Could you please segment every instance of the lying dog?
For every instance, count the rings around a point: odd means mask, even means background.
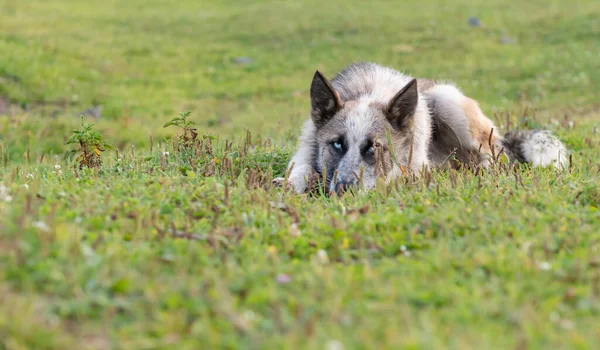
[[[339,192],[362,183],[364,189],[374,188],[378,176],[384,176],[388,182],[404,172],[412,172],[416,174],[426,167],[457,166],[460,162],[478,165],[487,169],[493,157],[503,152],[512,160],[529,163],[534,166],[564,166],[567,159],[566,147],[547,130],[512,131],[502,137],[496,133],[493,122],[483,114],[476,101],[464,95],[452,84],[412,78],[392,69],[372,63],[356,63],[347,67],[329,82],[318,70],[315,74],[310,88],[311,110],[310,118],[304,125],[297,152],[290,161],[288,184],[299,194],[306,190],[308,176],[315,172],[325,179],[330,191]],[[277,184],[283,184],[285,178],[278,178],[273,181]]]

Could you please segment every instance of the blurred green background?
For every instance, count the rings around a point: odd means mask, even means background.
[[[360,348],[545,349],[595,348],[600,342],[599,181],[600,0],[314,1],[0,0],[0,349],[161,348],[313,348],[335,350]],[[329,77],[354,61],[373,61],[421,77],[455,81],[502,128],[507,118],[514,127],[551,129],[572,150],[573,162],[564,170],[497,167],[482,175],[464,171],[438,171],[424,181],[402,180],[399,186],[354,197],[295,196],[270,187],[270,176],[281,175],[309,110],[309,85],[316,68]],[[103,153],[103,166],[97,171],[75,169],[61,157],[71,147],[64,144],[84,111],[87,119],[117,150]],[[177,152],[165,139],[175,136],[176,128],[162,128],[167,121],[189,110],[199,133],[217,135],[213,149],[203,148],[198,159]],[[243,140],[250,129],[255,147]]]
[[[599,5],[597,1],[451,1],[237,1],[124,1],[80,2],[76,1],[2,0],[0,6],[0,113],[33,115],[37,118],[65,118],[67,123],[88,108],[101,105],[101,124],[116,142],[144,144],[148,134],[159,134],[162,121],[189,110],[205,131],[235,136],[246,129],[278,136],[284,131],[294,130],[308,114],[308,89],[313,72],[318,68],[330,77],[350,62],[371,61],[390,66],[416,76],[456,81],[465,93],[479,100],[488,116],[526,100],[537,109],[554,111],[557,117],[567,110],[587,111],[596,107],[600,80]]]

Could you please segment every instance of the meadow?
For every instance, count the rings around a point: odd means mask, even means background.
[[[144,1],[0,0],[0,337],[0,349],[280,349],[594,349],[600,340],[600,1],[435,0],[411,1]],[[316,68],[329,77],[354,61],[374,61],[419,77],[455,81],[466,94],[476,99],[502,130],[544,128],[553,131],[570,149],[570,162],[566,169],[533,168],[500,162],[486,172],[433,170],[420,179],[406,178],[363,195],[328,196],[317,188],[312,194],[297,195],[272,186],[272,178],[283,175],[310,107],[308,89]],[[78,142],[67,144],[75,130],[84,130],[80,137],[101,137],[108,147],[90,147],[88,157],[79,159]],[[164,125],[187,111],[196,133],[182,134],[181,127]],[[90,166],[78,167],[86,158]]]

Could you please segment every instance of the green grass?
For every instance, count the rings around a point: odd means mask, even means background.
[[[420,1],[416,2],[280,1],[106,1],[100,2],[0,0],[0,315],[0,349],[165,348],[311,348],[330,349],[385,348],[523,349],[594,348],[600,339],[600,145],[598,92],[600,88],[600,4],[596,1]],[[464,171],[437,171],[420,181],[409,180],[356,197],[296,196],[270,186],[272,178],[283,174],[309,106],[308,89],[315,68],[330,77],[349,62],[368,60],[402,69],[416,76],[455,80],[500,126],[511,125],[549,128],[572,150],[572,166],[563,170],[497,167],[480,176]],[[77,169],[62,157],[71,147],[64,143],[79,125],[79,112],[95,104],[104,106],[100,120],[87,119],[115,150],[103,152],[103,166],[97,170]],[[177,128],[162,125],[186,110],[197,124],[201,144],[193,152],[176,150]],[[477,16],[485,25],[479,29],[467,25],[468,16]],[[235,64],[235,57],[251,57],[250,64]],[[515,43],[502,43],[504,34]]]

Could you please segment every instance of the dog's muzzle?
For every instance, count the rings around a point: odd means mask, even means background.
[[[341,195],[347,191],[350,190],[354,189],[358,187],[358,182],[356,181],[344,181],[340,182],[337,182],[335,186],[335,192],[339,195]]]

